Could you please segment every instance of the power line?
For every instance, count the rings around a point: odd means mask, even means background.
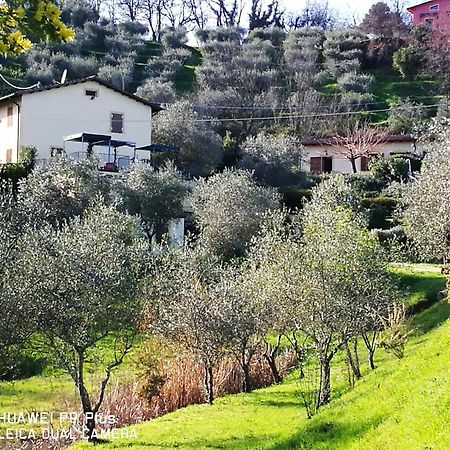
[[[34,85],[27,87],[22,87],[16,86],[8,81],[0,72],[0,78],[8,85],[13,88],[17,90],[28,90],[40,86],[40,82],[34,84]]]
[[[275,120],[301,118],[326,117],[333,117],[349,115],[355,115],[367,113],[368,114],[372,114],[382,112],[389,112],[391,109],[380,109],[376,110],[366,110],[343,112],[326,113],[306,114],[297,115],[289,114],[277,116],[256,117],[236,118],[223,118],[201,119],[195,120],[195,122],[231,122],[240,121]],[[431,105],[424,105],[405,107],[402,109],[408,110],[412,110],[424,108],[434,108],[439,106],[439,104],[435,104]]]

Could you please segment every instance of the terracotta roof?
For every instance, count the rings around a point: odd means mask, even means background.
[[[327,137],[329,138],[306,139],[301,142],[303,146],[319,146],[334,145],[336,137]],[[416,139],[410,135],[387,135],[381,138],[380,144],[381,143],[408,142],[416,142]]]
[[[83,78],[65,82],[64,84],[56,84],[17,91],[13,93],[0,98],[0,102],[6,100],[8,100],[26,95],[65,87],[85,83],[91,81],[97,82],[99,84],[118,93],[136,101],[152,108],[153,112],[158,112],[163,109],[160,104],[147,101],[147,100],[118,88],[94,75],[87,77]]]

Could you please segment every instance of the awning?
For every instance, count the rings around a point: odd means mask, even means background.
[[[96,142],[95,145],[99,146],[103,146],[116,148],[126,146],[134,148],[136,146],[136,142],[130,141],[123,141],[111,139],[103,141],[99,142]]]
[[[68,141],[77,142],[87,143],[91,143],[93,144],[111,140],[111,136],[107,135],[90,133],[78,133],[76,134],[70,135],[63,138],[64,142]]]
[[[176,146],[172,146],[159,144],[150,144],[144,146],[136,147],[136,150],[140,150],[154,152],[179,151],[181,149],[180,148]]]

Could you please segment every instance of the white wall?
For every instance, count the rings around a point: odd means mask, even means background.
[[[305,158],[305,162],[302,166],[304,171],[310,171],[309,158],[314,157],[323,157],[327,156],[332,158],[332,169],[333,173],[353,173],[351,162],[343,155],[345,151],[339,151],[339,148],[328,146],[320,146],[304,145]],[[415,151],[412,142],[390,142],[382,145],[375,149],[374,149],[373,153],[378,153],[387,159],[391,154],[400,153],[414,153],[421,154],[423,150],[420,146]],[[361,160],[357,159],[356,164],[358,172],[361,170]]]
[[[6,149],[12,149],[12,162],[17,162],[18,158],[17,149],[18,125],[18,107],[15,103],[11,101],[2,103],[0,107],[0,163],[6,163]],[[13,108],[12,127],[8,127],[7,122],[7,110],[11,105]]]
[[[48,159],[50,155],[50,146],[63,147],[63,136],[84,132],[111,135],[113,139],[135,141],[137,146],[149,144],[151,136],[151,108],[99,84],[94,81],[87,82],[30,94],[22,96],[21,139],[20,146],[37,146],[39,159]],[[124,133],[110,133],[110,113],[120,113],[124,115]],[[68,154],[85,150],[80,143],[67,142],[65,147]],[[118,149],[119,154],[133,155],[133,150],[126,147]],[[93,99],[85,94],[86,89],[98,91],[98,96]],[[108,147],[99,147],[97,151],[108,153]]]

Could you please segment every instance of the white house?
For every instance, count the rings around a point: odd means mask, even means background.
[[[86,142],[63,141],[65,137],[81,133],[98,135],[123,144],[117,150],[128,159],[134,155],[134,146],[143,146],[151,143],[152,116],[162,109],[159,105],[123,91],[94,76],[86,78],[53,85],[15,92],[0,99],[0,163],[17,162],[20,150],[24,146],[33,146],[37,148],[38,161],[47,161],[52,155],[65,151],[69,156],[80,157],[87,149]],[[111,147],[104,143],[104,147],[96,147],[95,152],[99,154],[100,159],[109,152],[111,155]]]
[[[323,138],[306,140],[302,142],[305,155],[305,162],[302,167],[306,171],[318,173],[352,173],[353,171],[351,162],[346,156],[348,152],[343,145],[336,144],[335,140]],[[356,165],[357,171],[368,171],[368,160],[374,156],[380,156],[384,158],[397,154],[414,154],[419,155],[423,153],[423,150],[413,137],[409,135],[389,135],[384,137],[378,142],[363,156],[359,157],[356,161]]]

